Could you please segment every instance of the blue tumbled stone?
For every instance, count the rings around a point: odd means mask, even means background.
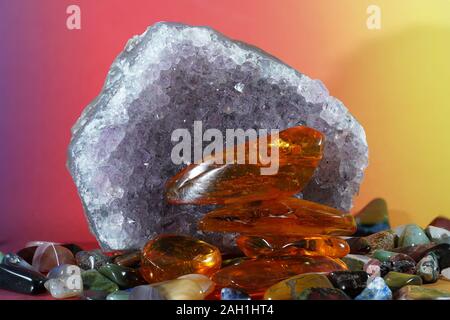
[[[366,288],[354,299],[356,300],[391,300],[392,298],[392,292],[385,282],[382,277],[376,277],[369,283],[368,284]]]
[[[222,288],[221,291],[221,300],[251,300],[250,296],[245,292],[238,289],[232,288]]]

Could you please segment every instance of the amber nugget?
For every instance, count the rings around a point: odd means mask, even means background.
[[[143,249],[141,264],[141,273],[147,282],[152,283],[173,279],[186,274],[204,274],[209,276],[218,270],[221,265],[221,256],[219,249],[207,243],[187,236],[169,235],[163,235],[147,243]]]
[[[201,163],[190,165],[169,180],[166,186],[166,197],[169,203],[178,204],[222,204],[279,198],[293,195],[301,191],[311,178],[322,157],[323,141],[323,134],[313,129],[299,126],[287,129],[279,133],[278,139],[266,136],[235,147],[234,151],[243,150],[240,146],[245,147],[245,156],[238,160],[237,156],[238,152],[233,153],[231,149],[207,159]],[[272,146],[276,146],[278,150],[278,171],[274,174],[261,174],[261,169],[271,166],[265,162],[272,153]],[[260,144],[265,139],[268,151],[261,151]],[[214,159],[221,159],[223,164],[213,163]],[[262,155],[266,156],[265,160],[261,161]]]
[[[233,232],[251,235],[295,236],[316,235],[352,235],[356,230],[356,225],[353,216],[323,205],[295,198],[287,198],[282,200],[272,201],[261,201],[242,204],[234,204],[223,207],[209,213],[199,221],[200,228],[205,231],[228,232]]]
[[[299,255],[322,256],[336,257],[338,258],[346,256],[350,252],[350,248],[347,242],[343,239],[326,236],[282,237],[284,236],[265,236],[261,237],[255,236],[239,236],[236,241],[238,246],[245,255],[252,258],[260,256],[294,256]]]
[[[241,289],[249,293],[261,293],[271,286],[285,279],[299,274],[315,272],[328,272],[348,269],[341,260],[320,256],[315,257],[309,256],[300,256],[296,257],[264,258],[244,261],[237,265],[226,267],[215,273],[212,279],[219,287],[233,287]]]

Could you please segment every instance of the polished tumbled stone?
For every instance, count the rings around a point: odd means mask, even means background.
[[[94,250],[90,251],[81,251],[77,253],[75,257],[76,257],[77,265],[84,270],[97,269],[111,262],[111,258],[105,255],[99,250]]]
[[[342,290],[334,288],[308,288],[304,290],[296,297],[296,300],[351,300],[351,298],[342,291]]]
[[[107,297],[110,293],[108,291],[98,290],[84,290],[82,296],[80,297],[84,300],[106,300]]]
[[[339,289],[345,292],[349,296],[353,298],[360,294],[364,288],[366,288],[367,283],[369,276],[367,272],[363,271],[337,271],[329,274],[328,276],[330,280],[334,287]]]
[[[356,300],[391,300],[392,298],[392,292],[381,277],[377,277],[372,280],[372,281],[368,283],[367,287],[354,299]]]
[[[202,293],[205,297],[207,296],[214,291],[215,287],[215,283],[208,277],[202,274],[189,274],[178,277],[177,279],[187,279],[193,281],[198,284],[202,291]]]
[[[0,289],[12,291],[25,294],[38,294],[44,292],[45,290],[44,284],[47,279],[45,276],[35,271],[31,270],[18,266],[12,265],[8,265],[0,264]]]
[[[367,205],[356,214],[357,230],[355,234],[357,236],[365,236],[382,231],[390,229],[389,219],[388,214],[387,204],[385,200],[380,198],[377,198],[368,203]]]
[[[10,265],[22,267],[33,271],[37,271],[35,268],[22,258],[19,255],[11,253],[7,253],[9,254],[4,255],[2,263],[6,265]]]
[[[81,246],[80,246],[76,244],[70,243],[66,243],[68,244],[62,244],[62,246],[70,250],[74,256],[79,252],[84,250],[83,249]]]
[[[420,245],[397,248],[392,251],[404,253],[411,257],[414,261],[418,262],[426,255],[432,252],[437,256],[439,264],[440,270],[450,266],[450,244],[446,243],[434,244],[436,243],[430,243],[428,244],[424,244]]]
[[[130,291],[119,290],[109,294],[106,298],[106,300],[129,300],[130,292]]]
[[[81,287],[71,288],[68,287],[66,282],[65,279],[51,279],[45,282],[45,288],[49,291],[52,296],[53,297],[59,299],[63,299],[82,296],[83,292],[82,285]]]
[[[370,259],[371,258],[365,255],[353,254],[349,254],[342,258],[342,260],[347,266],[349,270],[354,271],[362,271],[364,267],[365,264],[369,262]]]
[[[351,254],[355,254],[364,255],[369,253],[371,249],[369,242],[363,237],[350,237],[352,238],[347,238],[346,241],[348,244],[350,248],[350,252]]]
[[[365,271],[371,278],[380,277],[381,275],[381,264],[383,263],[376,259],[370,259],[363,267],[363,271]]]
[[[81,274],[83,283],[86,290],[97,291],[104,291],[110,293],[119,290],[119,286],[104,276],[96,270],[92,269],[92,270],[83,271]]]
[[[436,227],[432,226],[428,226],[425,230],[425,232],[430,240],[433,242],[438,243],[446,243],[450,244],[450,231],[443,228]]]
[[[205,235],[198,231],[197,222],[207,209],[190,206],[170,206],[164,200],[164,185],[168,178],[176,174],[182,167],[170,161],[173,145],[171,135],[174,129],[187,128],[191,133],[194,121],[201,120],[204,128],[215,128],[224,133],[226,128],[282,129],[303,124],[326,134],[324,158],[314,176],[302,194],[304,198],[347,211],[351,208],[352,198],[357,192],[368,162],[368,149],[364,130],[340,101],[330,96],[322,83],[296,71],[260,49],[232,40],[207,27],[195,27],[171,23],[160,23],[150,27],[144,34],[132,38],[111,67],[103,91],[85,110],[72,130],[68,166],[83,202],[90,225],[104,249],[141,248],[148,239],[164,233],[188,234],[197,237],[206,237],[207,242],[229,248],[232,244],[230,235]]]
[[[314,287],[323,288],[333,288],[333,285],[330,281],[325,274],[313,273],[307,274],[299,275],[292,277],[273,285],[267,289],[264,295],[264,299],[269,300],[293,300],[304,290],[308,288]]]
[[[124,267],[114,264],[108,264],[101,266],[98,270],[99,272],[110,280],[117,284],[121,289],[126,289],[147,283],[145,281],[137,269],[127,268],[129,267]]]
[[[71,251],[63,246],[50,243],[44,243],[36,248],[32,261],[32,266],[37,270],[44,273],[49,271],[55,267],[59,265],[66,264],[75,264],[75,258]]]
[[[139,251],[132,251],[134,252],[129,252],[122,255],[120,255],[114,258],[114,263],[121,266],[128,267],[135,267],[139,265],[141,260],[141,252]]]
[[[417,225],[413,224],[408,224],[410,225],[406,225],[399,239],[398,243],[398,247],[402,247],[415,246],[423,244],[427,244],[431,242],[430,241],[422,228]]]
[[[389,261],[390,261],[390,258],[398,253],[390,251],[383,250],[381,249],[377,249],[372,253],[372,257],[382,262]]]
[[[234,288],[222,288],[220,294],[221,301],[222,300],[251,300],[251,297],[245,292],[241,290]]]
[[[384,278],[385,282],[392,291],[394,292],[399,289],[405,286],[410,285],[422,285],[422,280],[420,276],[402,273],[396,272],[389,272]]]
[[[4,255],[0,250],[0,263],[2,263],[4,256]]]
[[[205,296],[204,292],[197,282],[187,279],[176,279],[148,285],[144,285],[138,286],[132,289],[128,300],[203,300]]]
[[[435,289],[431,288],[427,288],[423,286],[410,285],[404,287],[396,292],[395,298],[398,300],[450,300],[450,291]]]
[[[386,261],[381,263],[380,267],[381,277],[383,277],[388,273],[391,271],[403,273],[414,274],[416,273],[416,264],[410,260],[400,260],[398,261]]]
[[[442,270],[441,269],[441,274],[440,274],[443,279],[450,280],[450,267],[449,267],[447,268],[446,268]]]
[[[437,217],[428,225],[433,226],[446,229],[446,230],[450,231],[450,219],[446,217],[440,216],[441,217]]]
[[[428,283],[432,283],[437,281],[439,277],[439,265],[438,260],[436,256],[433,252],[431,252],[428,254],[419,261],[416,267],[416,271],[418,275],[422,278],[423,282]]]
[[[60,265],[51,270],[47,275],[49,280],[44,284],[46,288],[54,298],[62,299],[81,296],[83,293],[83,284],[81,276],[81,270],[78,266],[74,265]]]
[[[369,244],[372,252],[378,249],[387,250],[387,251],[391,250],[395,248],[397,244],[397,235],[391,230],[384,230],[386,231],[381,231],[365,237]]]

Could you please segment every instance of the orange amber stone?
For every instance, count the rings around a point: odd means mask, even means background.
[[[174,279],[180,276],[188,274],[202,274],[210,276],[221,267],[221,254],[218,248],[200,240],[185,236],[173,235],[162,235],[148,242],[143,249],[141,261],[141,274],[147,282],[152,283]]]
[[[271,286],[281,281],[299,274],[317,272],[329,272],[343,270],[347,270],[346,266],[341,260],[322,256],[299,256],[297,257],[286,257],[254,259],[245,261],[237,265],[224,268],[215,273],[212,279],[219,287],[233,287],[241,289],[249,293],[262,293]]]
[[[253,140],[206,159],[202,163],[190,165],[169,180],[166,186],[166,197],[169,203],[176,204],[222,204],[279,198],[293,195],[301,191],[311,178],[322,157],[323,142],[324,136],[319,132],[310,128],[299,126],[280,131],[278,138],[266,136]],[[263,168],[274,167],[275,160],[279,171],[274,171],[275,174],[261,174]],[[242,159],[237,159],[238,150],[244,150]],[[265,141],[267,148],[263,151],[260,146]],[[278,151],[278,156],[272,152],[272,146]],[[223,164],[218,164],[216,160],[220,160]],[[266,164],[271,160],[272,164]]]
[[[245,255],[252,258],[260,256],[295,256],[299,255],[320,256],[326,256],[338,258],[344,257],[350,252],[350,248],[348,244],[344,239],[326,236],[285,237],[279,236],[266,236],[262,237],[254,236],[239,236],[236,241],[238,246]]]
[[[209,213],[202,218],[199,223],[199,228],[205,231],[226,232],[233,232],[251,235],[294,236],[319,235],[352,235],[356,230],[356,225],[353,216],[342,212],[333,208],[308,201],[295,198],[286,198],[281,200],[271,201],[260,201],[242,204],[233,204],[215,210]]]

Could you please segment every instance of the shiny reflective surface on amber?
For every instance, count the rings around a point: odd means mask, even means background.
[[[218,248],[200,240],[185,236],[171,235],[163,235],[147,243],[143,249],[140,271],[145,280],[150,283],[159,282],[176,278],[183,275],[196,273],[197,274],[211,275],[221,267],[221,255]]]
[[[228,232],[233,232],[251,235],[281,235],[285,236],[326,235],[350,235],[354,233],[356,229],[355,221],[352,215],[344,213],[336,209],[315,203],[295,198],[287,198],[282,200],[272,201],[261,201],[242,204],[234,204],[214,210],[203,217],[199,223],[199,228],[205,231]]]
[[[296,257],[266,258],[248,260],[237,265],[224,268],[214,274],[212,279],[219,287],[231,287],[238,288],[252,294],[257,293],[261,293],[271,286],[281,281],[299,274],[314,272],[328,272],[340,270],[347,270],[346,266],[341,260],[332,258],[319,256],[315,257],[309,256],[300,256]]]
[[[166,188],[166,197],[169,203],[176,204],[222,204],[279,198],[293,195],[301,191],[311,178],[322,157],[323,145],[323,134],[313,129],[299,126],[280,131],[278,139],[267,136],[236,146],[233,153],[228,150],[213,157],[206,159],[200,164],[194,164],[190,165],[168,181]],[[278,158],[278,171],[275,175],[261,174],[261,169],[271,167],[265,161],[270,161],[272,156],[272,146],[278,146],[278,157],[273,154],[273,158]],[[245,155],[243,163],[237,159],[236,150],[242,150],[240,146],[245,146]],[[267,147],[267,151],[257,147],[265,140]],[[221,159],[223,164],[213,163],[214,159]],[[230,161],[226,161],[230,153],[235,156]],[[260,154],[267,159],[262,162]],[[277,159],[272,159],[272,163]]]
[[[323,256],[335,257],[338,258],[343,257],[350,252],[350,247],[344,239],[326,236],[285,237],[283,236],[265,236],[261,237],[255,236],[239,236],[236,241],[237,245],[246,256],[253,258],[260,256],[296,256],[300,255]]]

